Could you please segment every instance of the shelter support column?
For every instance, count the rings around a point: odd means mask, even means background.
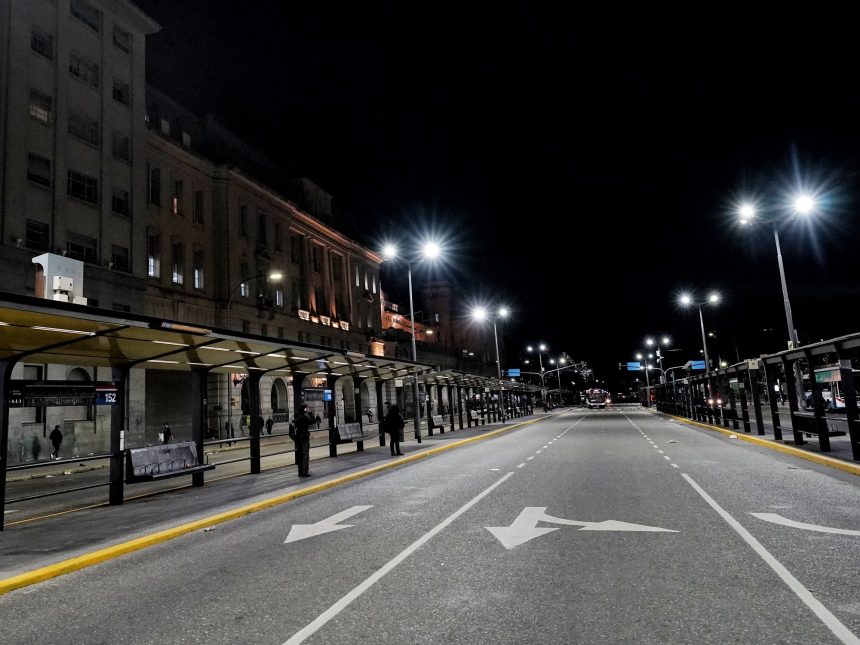
[[[111,407],[110,424],[110,456],[109,489],[109,505],[122,505],[124,495],[124,430],[127,418],[129,369],[124,367],[122,368],[112,368],[112,380],[117,384],[118,404]]]
[[[192,439],[195,444],[198,464],[203,464],[205,455],[203,445],[207,420],[207,404],[208,371],[192,372],[191,400],[199,404],[192,406]],[[204,485],[204,471],[192,473],[192,486],[197,487]]]
[[[365,379],[357,376],[354,380],[354,398],[355,412],[359,426],[362,430],[362,438],[363,436],[362,404],[361,390],[361,386]],[[361,453],[364,449],[364,444],[363,439],[356,440],[356,451]]]
[[[774,433],[774,440],[783,440],[782,434],[778,406],[778,400],[776,378],[775,373],[777,365],[764,363],[765,375],[765,379],[773,429]]]
[[[328,440],[330,457],[337,457],[337,446],[339,439],[337,428],[337,411],[335,391],[337,379],[336,375],[329,374],[327,377],[327,387],[332,393],[330,399],[327,403],[329,438]]]
[[[383,388],[385,384],[385,381],[379,380],[374,381],[377,416],[379,431],[379,445],[383,447],[386,445],[385,433],[382,430],[382,422],[384,417],[383,402]]]
[[[5,513],[6,486],[8,455],[9,429],[9,403],[12,369],[18,361],[12,360],[1,360],[0,365],[0,404],[3,408],[0,412],[0,531],[2,531],[5,523],[4,517]]]
[[[250,435],[250,472],[258,475],[261,471],[261,461],[260,436],[262,429],[262,424],[260,423],[261,413],[261,406],[260,385],[262,374],[255,370],[250,371],[245,385],[248,389],[248,397],[250,421],[249,425]]]
[[[448,401],[449,427],[451,432],[455,431],[454,414],[455,407],[454,406],[454,391],[455,387],[452,383],[447,387]]]
[[[848,431],[852,452],[852,458],[856,461],[860,461],[860,420],[858,420],[858,409],[856,397],[856,386],[853,374],[851,358],[844,358],[841,351],[837,350],[837,357],[839,364],[841,378],[842,392],[844,398],[846,415],[848,426]]]

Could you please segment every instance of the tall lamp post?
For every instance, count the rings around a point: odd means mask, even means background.
[[[650,407],[650,384],[649,367],[646,361],[645,368],[640,367],[640,369],[644,369],[646,378],[646,402],[645,407]],[[635,356],[638,361],[642,361],[644,356],[640,353],[637,353]]]
[[[541,391],[543,404],[545,413],[547,411],[546,394],[546,390],[544,376],[545,369],[544,369],[542,361],[542,353],[547,351],[548,347],[544,343],[540,343],[537,347],[537,352],[539,357],[539,361],[541,377]],[[530,345],[525,349],[530,353],[536,350],[533,346]]]
[[[228,298],[226,310],[226,327],[229,331],[231,322],[231,309],[233,298],[238,290],[249,283],[259,279],[264,278],[272,282],[278,282],[283,278],[283,274],[278,271],[271,271],[267,274],[261,273],[245,279],[241,281],[232,288]],[[232,399],[233,389],[242,384],[244,379],[239,380],[234,378],[228,379],[228,429],[227,434],[231,435],[233,430],[232,413]],[[228,439],[233,437],[227,436]]]
[[[505,307],[501,307],[498,311],[496,316],[492,318],[495,346],[497,371],[497,375],[499,382],[499,404],[503,422],[506,418],[506,409],[504,403],[504,391],[500,358],[497,328],[497,320],[502,319],[506,319],[509,314],[509,310]],[[479,322],[486,320],[489,316],[486,308],[478,306],[474,308],[472,314],[473,319]]]
[[[660,340],[660,345],[657,345],[655,340],[651,338],[646,338],[645,342],[646,346],[651,347],[656,345],[655,349],[656,358],[662,370],[662,365],[663,357],[661,351],[661,346],[664,348],[670,344],[670,338],[667,336],[663,336]],[[665,376],[664,379],[665,382]]]
[[[431,241],[424,242],[418,255],[406,259],[410,310],[411,334],[412,358],[413,362],[417,362],[417,351],[415,325],[415,319],[412,284],[412,264],[421,260],[435,260],[441,255],[441,247],[437,242]],[[422,443],[420,429],[421,420],[418,381],[418,375],[415,373],[413,387],[414,424],[416,441]],[[399,254],[398,247],[392,243],[384,244],[382,254],[384,259],[388,261],[395,260]]]
[[[226,317],[227,321],[226,328],[229,329],[231,322],[231,308],[233,299],[237,291],[245,285],[253,281],[264,278],[272,282],[278,282],[283,278],[283,274],[278,271],[272,271],[267,274],[261,273],[243,280],[233,287],[229,295],[226,309],[227,309]]]
[[[794,325],[778,231],[777,221],[773,220],[772,225],[779,269],[785,314],[789,338],[789,348],[795,349],[800,345],[797,331]],[[817,205],[814,196],[802,193],[795,196],[791,205],[791,215],[804,217],[811,216],[816,211]],[[743,225],[751,225],[758,216],[757,208],[751,203],[742,203],[738,209],[739,222]],[[797,382],[796,392],[800,406],[804,407],[804,391],[802,377],[798,362],[794,360],[795,378]]]
[[[706,337],[702,311],[702,306],[708,304],[715,306],[720,302],[721,298],[717,292],[711,292],[708,296],[706,301],[694,301],[691,295],[687,294],[681,294],[680,303],[684,306],[696,306],[698,309],[703,347],[703,351],[706,367],[706,373],[710,373],[711,367],[708,353]],[[713,388],[709,376],[709,387],[711,396],[713,396]]]

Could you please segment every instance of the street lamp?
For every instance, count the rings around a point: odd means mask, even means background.
[[[783,262],[777,224],[774,218],[772,225],[779,269],[786,321],[789,337],[789,349],[800,347],[796,329],[794,325]],[[791,209],[792,214],[806,217],[814,213],[817,207],[815,197],[806,193],[799,193],[792,198]],[[757,210],[754,204],[748,203],[742,203],[738,209],[739,220],[743,224],[751,224],[757,218]],[[796,391],[801,407],[803,406],[803,383],[798,362],[795,360],[795,377],[797,381]]]
[[[692,297],[688,294],[682,294],[680,298],[680,303],[684,306],[697,306],[699,314],[704,356],[706,367],[706,371],[710,372],[710,362],[708,354],[706,338],[702,310],[702,305],[709,304],[714,306],[720,302],[721,298],[717,292],[711,292],[705,301],[694,301]]]
[[[433,260],[438,258],[442,251],[440,245],[434,241],[425,241],[422,245],[419,253],[412,257],[406,259],[408,279],[411,331],[412,360],[417,363],[417,353],[412,282],[412,264],[421,260]],[[420,425],[421,421],[418,386],[418,375],[415,373],[414,380],[413,398],[414,404],[414,419],[416,441],[421,444]],[[385,260],[392,261],[398,258],[399,254],[398,247],[392,243],[387,243],[383,246],[382,255]]]
[[[661,351],[661,346],[664,348],[670,344],[670,338],[667,336],[662,336],[660,339],[660,344],[656,345],[657,341],[652,338],[646,338],[645,343],[648,347],[656,346],[655,348],[656,356],[662,370],[662,363],[663,357]],[[665,376],[664,381],[665,383]]]
[[[279,271],[273,270],[267,274],[261,273],[243,280],[236,285],[231,291],[228,299],[227,308],[227,329],[230,329],[231,317],[231,307],[233,298],[238,290],[248,283],[261,278],[265,278],[272,282],[278,282],[283,278],[283,274]]]
[[[539,359],[541,382],[541,392],[545,412],[547,411],[546,398],[546,391],[544,374],[545,370],[542,363],[542,353],[548,350],[547,344],[541,343],[537,347],[537,351]],[[536,350],[533,346],[530,345],[525,349],[530,353]]]
[[[499,403],[502,413],[502,421],[504,421],[506,416],[504,403],[503,384],[498,341],[497,324],[498,319],[506,319],[509,314],[509,310],[505,307],[501,307],[498,311],[496,316],[492,318],[495,346],[497,370],[497,374],[500,389],[499,396]],[[489,315],[485,307],[478,306],[473,309],[472,316],[475,321],[482,322],[487,319]]]

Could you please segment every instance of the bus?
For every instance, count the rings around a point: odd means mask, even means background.
[[[608,391],[597,388],[593,388],[586,391],[586,404],[589,409],[600,408],[606,408],[607,404],[611,403]]]

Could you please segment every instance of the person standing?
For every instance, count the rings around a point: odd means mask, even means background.
[[[272,433],[272,428],[274,423],[272,418],[271,416],[266,419],[265,423],[266,433],[269,435],[273,434]]]
[[[53,446],[53,450],[51,454],[51,460],[60,460],[59,452],[60,448],[63,438],[63,434],[60,429],[60,425],[55,425],[55,426],[49,436],[49,438]]]
[[[169,443],[172,438],[172,431],[170,427],[169,423],[165,422],[163,425],[161,433],[162,435],[162,443],[165,444]]]
[[[400,442],[402,439],[403,430],[405,426],[405,422],[399,411],[398,405],[392,405],[389,410],[383,422],[384,426],[384,431],[390,435],[390,450],[392,456],[404,454],[400,450]]]
[[[296,416],[293,422],[295,427],[295,451],[299,477],[310,477],[309,466],[310,427],[314,421],[310,414],[308,404],[302,404],[299,412]]]

